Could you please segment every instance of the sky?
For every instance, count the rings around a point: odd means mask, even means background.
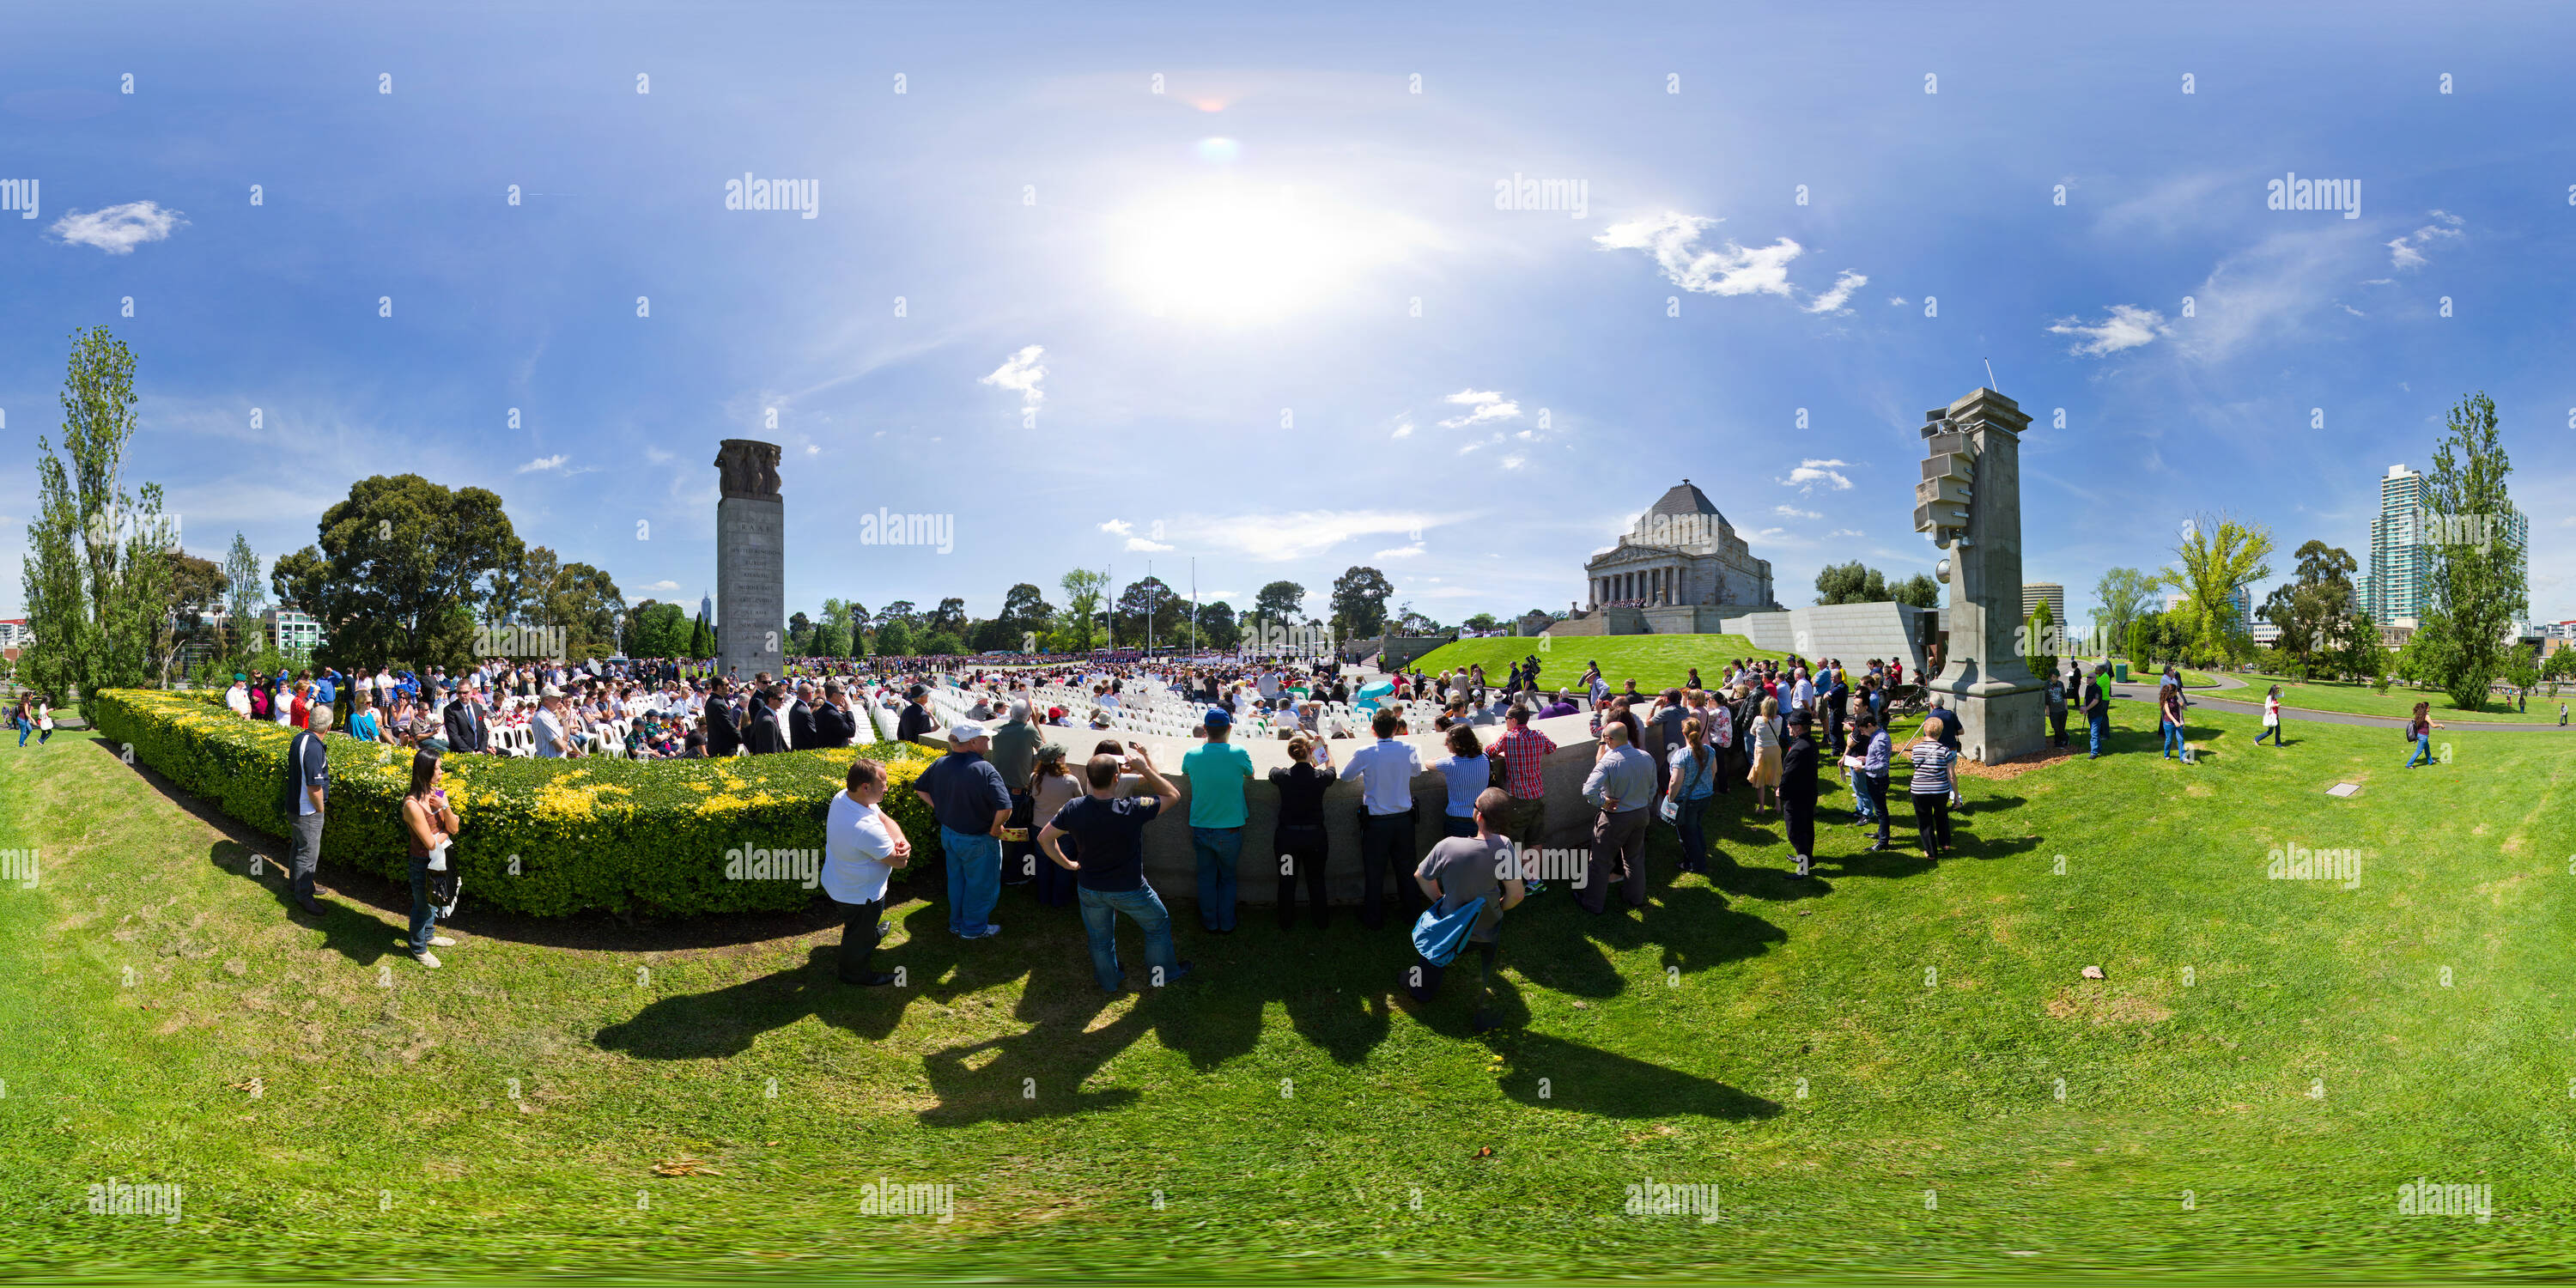
[[[1680,478],[1699,484],[1799,605],[1827,562],[1929,572],[1940,553],[1910,527],[1923,413],[1990,383],[2037,417],[2022,444],[2025,578],[2061,582],[2079,615],[2105,568],[2165,566],[2184,521],[2221,514],[2269,528],[2277,583],[2310,538],[2366,556],[2381,475],[2427,465],[2448,408],[2474,390],[2493,396],[2531,533],[2531,617],[2576,616],[2576,86],[2564,73],[2576,10],[2536,5],[1333,5],[566,5],[20,6],[0,21],[0,180],[36,180],[37,209],[0,214],[0,616],[16,616],[38,436],[56,437],[68,332],[103,324],[135,349],[141,402],[126,479],[162,483],[191,552],[218,560],[238,530],[265,559],[313,543],[319,514],[367,475],[407,473],[499,493],[522,539],[608,570],[630,601],[713,593],[719,440],[780,444],[788,610],[956,597],[989,616],[1011,584],[1103,567],[1244,606],[1270,580],[1302,583],[1317,614],[1335,576],[1364,563],[1435,620],[1566,607],[1584,595],[1583,563]],[[878,510],[954,516],[948,548],[867,544],[856,516]],[[2269,209],[2268,183],[2332,179],[2354,210]],[[727,209],[728,182],[794,192],[793,209]]]

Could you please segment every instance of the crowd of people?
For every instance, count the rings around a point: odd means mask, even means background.
[[[18,746],[24,748],[31,734],[36,736],[39,747],[49,741],[54,728],[52,709],[45,694],[32,690],[20,694],[11,704],[9,722],[18,734]]]

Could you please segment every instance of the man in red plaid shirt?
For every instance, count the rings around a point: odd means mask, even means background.
[[[1504,833],[1523,851],[1533,848],[1540,837],[1545,808],[1542,761],[1558,747],[1544,734],[1530,727],[1531,709],[1517,703],[1508,711],[1508,731],[1487,749],[1487,755],[1502,762],[1505,770],[1504,788],[1511,799],[1504,822]],[[1536,893],[1544,887],[1533,884],[1528,892]]]

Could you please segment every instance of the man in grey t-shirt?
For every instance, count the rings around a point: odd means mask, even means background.
[[[1488,787],[1475,798],[1476,837],[1447,837],[1434,845],[1413,876],[1438,916],[1457,912],[1481,897],[1486,902],[1460,950],[1479,954],[1478,1003],[1470,1025],[1478,1032],[1491,1028],[1489,981],[1498,951],[1497,926],[1503,912],[1521,901],[1525,894],[1518,854],[1512,841],[1500,831],[1512,803],[1507,791]],[[1418,956],[1406,979],[1406,993],[1419,1003],[1435,997],[1446,968]]]

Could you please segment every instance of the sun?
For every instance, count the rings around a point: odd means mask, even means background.
[[[1403,249],[1408,234],[1397,223],[1289,189],[1226,182],[1172,189],[1131,207],[1116,219],[1109,272],[1118,287],[1156,315],[1232,324],[1278,321],[1350,290],[1364,273]]]

